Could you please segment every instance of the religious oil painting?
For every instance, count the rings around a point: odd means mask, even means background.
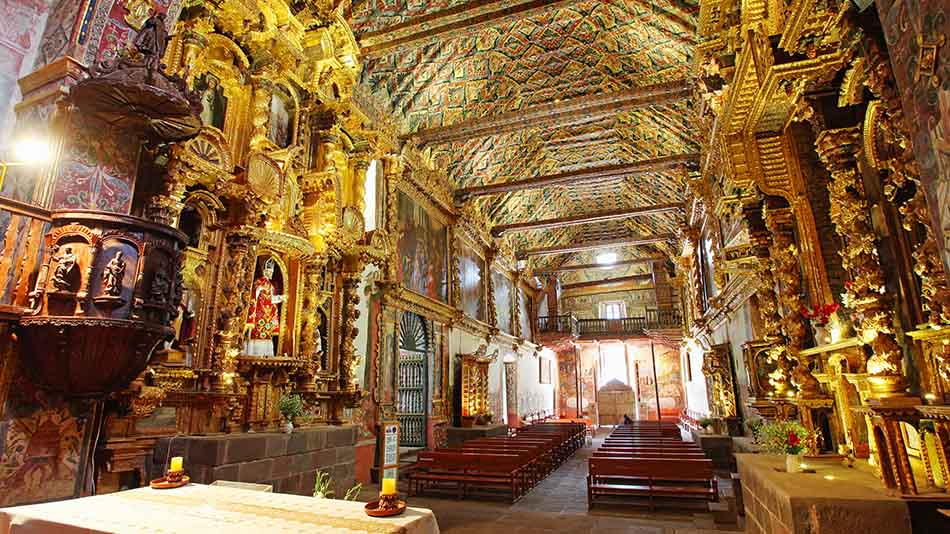
[[[485,270],[485,261],[470,247],[462,245],[460,251],[459,262],[462,310],[468,317],[485,322],[487,318],[486,310],[484,274]]]
[[[202,124],[224,130],[225,119],[227,106],[227,100],[220,79],[209,73],[206,74],[195,80],[195,88],[200,94],[201,111],[200,116]]]
[[[399,279],[407,289],[439,301],[447,302],[448,298],[447,228],[432,218],[425,209],[416,203],[405,193],[399,192],[399,216],[398,221],[400,232],[399,251],[400,257],[399,270]]]
[[[531,315],[530,311],[531,307],[530,296],[523,288],[519,288],[518,311],[518,317],[520,328],[520,337],[527,340],[532,340],[532,335]]]
[[[290,95],[286,93],[283,89],[277,88],[272,95],[270,105],[270,114],[268,126],[268,139],[281,148],[287,148],[293,141],[293,128],[295,123],[294,102]]]
[[[502,271],[492,270],[492,279],[494,291],[494,301],[496,312],[496,326],[502,331],[509,334],[513,334],[513,315],[512,311],[513,304],[512,300],[514,289],[512,281]]]

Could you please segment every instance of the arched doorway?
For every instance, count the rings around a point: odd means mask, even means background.
[[[428,339],[425,321],[418,315],[406,312],[401,317],[399,335],[399,357],[397,365],[397,390],[396,405],[397,419],[400,424],[400,447],[425,447],[427,439],[427,418],[429,405],[428,382]]]

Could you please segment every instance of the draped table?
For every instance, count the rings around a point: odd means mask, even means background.
[[[363,510],[365,503],[285,494],[260,492],[217,486],[190,484],[180,488],[165,490],[142,488],[116,493],[49,503],[0,509],[0,534],[79,533],[150,533],[225,532],[229,534],[273,532],[318,532],[322,534],[439,534],[439,529],[432,510],[409,508],[401,515],[387,518],[368,517]]]

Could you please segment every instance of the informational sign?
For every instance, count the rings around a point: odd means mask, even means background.
[[[398,421],[387,421],[382,424],[382,433],[381,456],[380,466],[384,472],[383,478],[391,478],[396,479],[396,473],[399,463],[399,425]]]

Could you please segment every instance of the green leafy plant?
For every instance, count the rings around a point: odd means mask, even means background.
[[[702,418],[698,420],[698,425],[704,429],[707,429],[715,423],[714,419],[710,418]]]
[[[279,400],[278,407],[280,412],[287,420],[291,421],[295,418],[303,414],[304,408],[302,398],[298,395],[283,395]]]
[[[767,451],[772,453],[797,455],[803,451],[806,443],[810,438],[809,432],[799,421],[776,421],[774,422],[766,422],[760,425],[755,435],[755,441]]]
[[[332,489],[333,483],[332,477],[328,473],[321,471],[317,471],[313,495],[316,498],[320,498],[333,499],[336,492]],[[354,486],[348,489],[342,500],[352,501],[356,501],[362,490],[362,484],[358,483]]]
[[[332,488],[332,478],[329,474],[322,471],[317,471],[316,479],[315,483],[313,496],[316,498],[333,498],[334,492]]]
[[[343,500],[352,501],[356,501],[358,498],[362,490],[362,483],[358,483],[349,489],[346,493]]]

